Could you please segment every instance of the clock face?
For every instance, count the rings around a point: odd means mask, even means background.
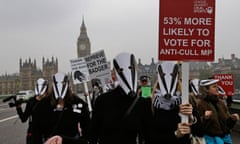
[[[84,44],[80,44],[80,48],[81,50],[85,50],[86,48],[86,46]]]

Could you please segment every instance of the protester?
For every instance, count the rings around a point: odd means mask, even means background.
[[[111,71],[111,77],[105,86],[106,91],[110,91],[117,87],[118,86],[118,82],[116,76],[115,71],[113,68]]]
[[[49,93],[49,96],[42,100],[39,104],[38,113],[39,113],[37,122],[39,131],[41,135],[42,140],[41,144],[76,144],[78,143],[83,144],[87,144],[87,131],[89,124],[90,120],[88,108],[86,104],[82,99],[72,92],[67,75],[59,72],[53,75],[53,83],[51,89],[51,93]],[[37,142],[33,144],[39,144]]]
[[[232,144],[231,134],[231,130],[236,123],[237,120],[239,120],[239,115],[237,114],[230,114],[227,107],[223,101],[219,99],[219,93],[217,83],[220,80],[216,79],[207,79],[205,80],[201,80],[200,83],[200,87],[199,91],[203,97],[198,102],[198,109],[201,119],[203,126],[204,137],[205,137],[207,144]]]
[[[152,136],[153,144],[165,143],[174,144],[190,144],[190,136],[191,130],[190,126],[195,123],[195,119],[192,113],[192,105],[188,103],[186,104],[181,104],[181,95],[180,97],[181,92],[179,84],[179,65],[174,62],[163,62],[157,66],[157,74],[158,78],[154,86],[153,91],[153,111],[154,113],[152,125]],[[185,115],[189,117],[189,122],[181,122],[181,118],[179,114]]]
[[[19,117],[23,123],[27,121],[28,119],[28,126],[27,130],[26,143],[29,144],[34,144],[33,139],[34,139],[33,137],[37,134],[35,133],[34,132],[34,124],[36,117],[37,113],[36,115],[35,109],[37,108],[38,104],[42,98],[46,97],[47,95],[48,85],[48,81],[44,80],[43,78],[39,78],[36,83],[35,88],[35,96],[30,98],[27,102],[26,105],[24,112],[23,111],[21,106],[22,105],[17,103],[16,107],[17,113]]]
[[[139,79],[139,85],[137,89],[137,95],[144,98],[150,102],[148,103],[151,103],[151,99],[152,87],[150,85],[150,80],[149,76],[145,75],[141,75]],[[143,135],[142,137],[140,133],[138,136],[138,144],[145,144],[145,139],[144,141]]]
[[[145,97],[149,97],[150,99],[151,95],[151,91],[152,89],[150,85],[150,80],[148,76],[147,75],[143,75],[141,76],[140,77],[139,84],[137,92],[139,96]],[[145,92],[142,92],[143,91]]]
[[[91,105],[94,106],[95,104],[96,99],[103,93],[103,88],[100,82],[101,81],[93,80],[92,81],[92,87],[93,91],[92,89],[91,101]]]
[[[189,80],[189,101],[192,105],[193,109],[193,114],[197,120],[195,124],[191,126],[191,140],[194,141],[194,138],[197,142],[198,140],[200,144],[206,144],[206,140],[205,139],[203,136],[203,127],[201,121],[200,116],[198,112],[197,103],[200,97],[199,86],[199,81],[201,81],[197,78],[196,78]]]
[[[149,103],[142,97],[138,97],[136,93],[137,91],[137,65],[133,54],[125,53],[121,53],[114,58],[113,62],[114,70],[115,70],[118,83],[118,86],[113,90],[103,94],[99,96],[96,100],[92,115],[92,124],[91,131],[90,144],[136,144],[137,133],[141,133],[145,140],[148,141],[150,134],[148,125],[152,115],[151,110],[151,103]]]

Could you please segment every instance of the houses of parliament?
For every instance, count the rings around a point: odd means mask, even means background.
[[[36,63],[36,59],[32,60],[31,58],[24,60],[20,57],[19,64],[19,73],[13,74],[4,74],[0,76],[0,95],[14,94],[21,90],[34,90],[36,80],[39,78],[43,78],[48,80],[51,84],[52,75],[58,72],[58,58],[50,57],[52,58],[48,58],[42,57],[42,69],[39,69]],[[234,83],[235,89],[240,87],[240,59],[235,56],[235,54],[231,54],[231,59],[219,58],[218,62],[210,64],[206,62],[189,62],[190,73],[190,78],[200,78],[201,80],[201,75],[206,76],[208,71],[208,74],[212,74],[216,73],[221,74],[230,74],[230,73],[234,75]],[[91,54],[91,44],[87,34],[87,30],[85,24],[83,19],[80,28],[80,34],[77,40],[77,57],[83,57]],[[156,78],[156,67],[159,61],[155,62],[154,61],[153,57],[150,64],[142,64],[140,59],[138,59],[138,78],[142,75],[146,75],[150,76],[152,86]],[[73,89],[76,92],[77,89],[81,88],[81,86],[73,86],[71,78],[71,73],[69,73],[69,79]]]
[[[16,94],[18,91],[23,90],[34,90],[36,81],[39,78],[43,78],[47,80],[48,80],[50,84],[52,81],[52,75],[58,72],[58,58],[53,57],[49,58],[42,57],[42,68],[40,69],[38,68],[36,60],[31,58],[24,60],[20,57],[19,64],[19,73],[11,74],[5,74],[0,76],[0,95]],[[91,47],[86,28],[85,24],[83,19],[81,26],[80,27],[80,34],[77,40],[77,55],[78,57],[82,57],[90,54],[91,52]],[[69,78],[70,82],[72,85],[71,77],[70,75]]]

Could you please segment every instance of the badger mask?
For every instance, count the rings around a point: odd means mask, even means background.
[[[116,72],[116,76],[120,86],[121,86],[124,91],[126,95],[134,96],[136,95],[137,85],[137,70],[135,57],[133,54],[125,53],[121,53],[114,58],[113,63],[114,68]]]
[[[191,81],[190,79],[189,85],[190,83],[190,87],[195,96],[199,95],[199,81],[201,80],[197,79],[192,79]]]
[[[68,88],[69,82],[67,76],[63,73],[56,73],[53,77],[53,86],[54,94],[56,99],[64,99],[64,98],[66,95]]]
[[[224,89],[220,86],[218,84],[217,89],[218,87],[218,93],[223,96],[227,94],[226,93]]]
[[[39,78],[36,83],[35,90],[35,95],[39,95],[38,96],[42,95],[47,91],[48,87],[48,81],[43,79],[44,78]]]
[[[172,109],[176,107],[176,105],[180,104],[181,102],[180,96],[175,94],[177,86],[178,79],[179,73],[179,67],[177,63],[171,62],[163,62],[163,63],[158,65],[157,68],[158,81],[159,85],[159,90],[156,91],[154,95],[154,105],[156,108],[168,110]]]

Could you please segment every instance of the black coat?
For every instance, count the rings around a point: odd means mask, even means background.
[[[35,134],[33,129],[36,117],[37,117],[37,112],[36,114],[35,108],[36,110],[39,102],[40,101],[35,98],[37,97],[31,97],[27,102],[24,110],[23,112],[22,107],[16,107],[17,113],[22,123],[26,122],[28,120],[27,137],[27,142],[25,143],[29,144],[33,144],[34,143],[33,141],[33,137],[37,134]]]
[[[147,142],[150,137],[149,127],[150,121],[152,115],[151,108],[151,101],[148,100],[141,97],[132,97],[125,94],[121,87],[118,86],[117,88],[107,93],[100,95],[95,102],[95,106],[93,110],[92,117],[91,133],[90,142],[91,144],[95,144],[99,141],[99,144],[136,144],[136,138],[138,134],[142,135]],[[128,108],[132,106],[134,107],[131,110]]]
[[[190,139],[189,135],[185,135],[185,136],[181,138],[177,138],[174,133],[177,129],[178,123],[182,122],[181,121],[181,119],[178,113],[179,113],[179,110],[177,106],[175,109],[170,110],[156,109],[155,107],[154,112],[154,116],[153,120],[151,124],[152,124],[152,143],[155,144],[190,144]]]
[[[44,99],[40,102],[37,111],[38,115],[39,113],[36,123],[36,128],[35,128],[39,134],[40,137],[36,138],[36,142],[33,144],[38,144],[39,141],[45,141],[50,137],[56,135],[60,135],[63,139],[63,144],[71,144],[80,143],[82,144],[87,143],[87,132],[90,120],[88,108],[86,103],[81,99],[79,97],[74,95],[72,99],[67,102],[65,102],[64,108],[61,110],[57,110],[56,107],[53,107],[50,102],[50,97]],[[81,134],[79,131],[79,122],[80,123],[81,130]]]

